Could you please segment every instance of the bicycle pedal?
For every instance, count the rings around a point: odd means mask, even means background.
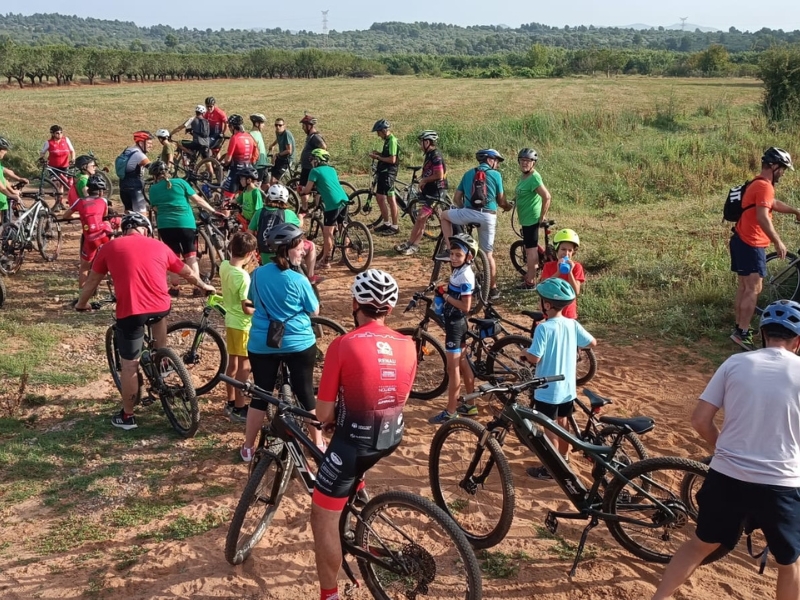
[[[140,402],[142,407],[146,407],[152,405],[156,400],[156,398],[149,394],[146,396],[142,397]]]
[[[559,523],[557,518],[552,511],[548,511],[544,524],[546,529],[553,535],[555,535],[557,531]]]

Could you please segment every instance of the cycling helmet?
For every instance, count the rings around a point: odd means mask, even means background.
[[[419,135],[417,139],[420,141],[425,140],[431,141],[435,143],[438,141],[439,137],[438,132],[431,130],[423,130]]]
[[[233,114],[229,116],[227,121],[230,126],[234,128],[242,127],[244,120],[242,116],[238,114]]]
[[[519,151],[518,155],[518,159],[528,159],[534,161],[534,162],[538,161],[538,155],[536,151],[530,148],[524,148]]]
[[[284,185],[280,184],[274,184],[269,187],[267,194],[269,201],[276,202],[287,203],[289,196],[289,191]]]
[[[266,117],[262,114],[260,113],[250,114],[249,119],[254,123],[262,123],[266,122]]]
[[[800,336],[800,303],[790,300],[778,300],[768,305],[763,311],[760,322],[760,327],[771,324],[778,324],[790,330],[796,335]]]
[[[0,136],[0,150],[4,150],[2,149],[8,150],[12,147],[9,141],[5,138]]]
[[[82,171],[88,167],[91,164],[95,162],[95,157],[88,155],[81,155],[76,158],[74,163],[76,168]]]
[[[204,102],[206,106],[213,106],[217,103],[216,102],[215,98],[210,96],[211,97],[207,97]]]
[[[300,122],[300,124],[307,124],[314,125],[317,123],[317,119],[314,116],[306,114]]]
[[[552,277],[538,284],[535,289],[542,299],[555,301],[570,302],[576,298],[574,290],[570,284],[566,281],[556,277]]]
[[[372,132],[376,132],[390,128],[390,123],[385,119],[381,119],[376,121],[372,128]]]
[[[153,134],[145,130],[141,130],[134,133],[133,136],[134,142],[137,143],[147,141],[153,139]]]
[[[168,166],[164,161],[158,160],[151,163],[148,167],[148,171],[151,177],[155,178],[168,172]]]
[[[387,311],[395,306],[399,298],[399,289],[396,281],[391,275],[384,271],[376,269],[369,269],[357,275],[351,287],[351,293],[358,304],[371,306],[377,309],[383,309]]]
[[[556,233],[553,239],[553,243],[556,248],[562,242],[569,242],[574,243],[576,247],[580,245],[580,240],[578,234],[574,230],[570,229],[562,229]]]
[[[124,215],[121,220],[120,227],[123,233],[124,233],[130,229],[135,228],[143,227],[147,229],[150,235],[152,235],[152,226],[149,220],[145,216],[138,212],[131,212]]]
[[[488,159],[493,158],[497,159],[501,162],[505,161],[501,154],[497,151],[493,149],[481,149],[476,154],[476,160],[479,162],[484,162]]]
[[[170,136],[170,131],[162,128],[163,129],[158,129],[155,134],[157,138],[169,138]]]
[[[205,114],[207,111],[206,107],[203,105],[196,105],[195,112],[201,114]]]
[[[328,163],[330,159],[330,154],[328,151],[321,148],[316,148],[311,153],[312,158],[316,158],[318,160],[323,163]]]
[[[463,248],[465,252],[471,253],[473,259],[477,254],[479,246],[477,241],[470,235],[465,233],[460,233],[448,238],[450,245],[455,244]]]
[[[287,246],[295,240],[303,235],[303,230],[291,223],[280,223],[271,228],[266,235],[266,242],[273,248],[277,248],[281,246]]]
[[[52,134],[63,131],[63,128],[59,125],[55,124],[57,125],[52,125],[50,129],[50,133]]]
[[[88,179],[86,187],[90,191],[106,190],[107,188],[105,180],[101,176],[97,175],[93,175]]]
[[[784,150],[776,147],[771,147],[765,151],[765,152],[761,159],[763,164],[776,164],[785,167],[790,170],[794,170],[790,154]]]
[[[250,166],[240,169],[238,172],[238,177],[243,177],[255,180],[258,180],[259,176],[257,171],[254,167]]]

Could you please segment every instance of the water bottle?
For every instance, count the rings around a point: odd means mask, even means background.
[[[151,360],[150,351],[149,349],[144,349],[141,354],[140,359],[140,363],[144,366],[149,365]]]
[[[208,183],[203,183],[201,187],[202,192],[206,199],[211,197],[211,189]]]
[[[558,269],[560,274],[565,275],[569,274],[571,270],[571,267],[566,256],[559,261]]]
[[[443,296],[438,294],[434,296],[433,309],[435,314],[441,316],[443,315],[444,308],[445,302]]]

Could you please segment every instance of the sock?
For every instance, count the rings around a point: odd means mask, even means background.
[[[393,224],[389,221],[384,220],[383,224],[384,226],[391,227],[392,225]]]
[[[228,408],[231,409],[235,407],[235,401],[233,400],[228,400],[227,403]]]
[[[328,590],[320,589],[320,600],[339,600],[338,587]]]
[[[123,418],[126,419],[130,418],[134,416],[134,413],[126,413],[123,408]]]

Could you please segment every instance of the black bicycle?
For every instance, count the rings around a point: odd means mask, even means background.
[[[538,261],[538,267],[540,272],[545,262],[556,261],[556,251],[554,245],[550,242],[551,229],[556,222],[552,219],[539,223],[539,226],[545,238],[539,244],[537,249]],[[527,250],[523,240],[519,239],[512,243],[510,247],[510,256],[512,264],[519,273],[523,275],[527,275]]]
[[[338,250],[341,254],[341,261],[352,273],[359,273],[368,269],[372,262],[374,254],[374,244],[372,236],[365,224],[351,219],[346,212],[342,222],[336,224],[333,236],[333,246],[330,257],[322,257],[332,263]],[[323,236],[324,214],[321,200],[316,202],[316,206],[307,218],[308,222],[308,227],[306,236],[308,240],[313,241]]]
[[[616,541],[635,556],[651,562],[668,563],[679,546],[691,536],[697,516],[694,499],[687,497],[686,477],[705,478],[709,467],[696,461],[677,457],[655,457],[630,464],[617,458],[627,433],[644,434],[655,426],[650,417],[620,418],[601,416],[599,422],[618,428],[608,445],[595,445],[579,439],[539,412],[519,405],[516,399],[521,393],[564,378],[557,376],[532,379],[518,384],[497,386],[483,384],[476,393],[464,397],[468,401],[492,393],[504,403],[502,410],[486,427],[468,418],[454,419],[442,425],[434,436],[429,452],[429,478],[435,502],[458,523],[476,549],[492,547],[504,539],[512,523],[515,505],[515,492],[511,469],[501,447],[512,429],[519,441],[538,457],[576,510],[572,512],[548,511],[544,526],[555,535],[559,519],[590,520],[582,533],[570,574],[574,575],[590,531],[603,521]],[[583,453],[591,464],[591,486],[587,488],[580,477],[544,434],[544,428]],[[705,564],[719,559],[730,551],[722,546],[705,560]]]
[[[355,558],[367,586],[374,598],[385,600],[400,598],[449,597],[477,600],[483,596],[479,564],[465,536],[452,520],[430,501],[408,492],[396,491],[385,492],[369,500],[367,494],[355,485],[340,519],[340,539],[344,556],[342,568],[350,580],[345,593],[360,585],[347,560],[348,555]],[[246,395],[259,397],[275,407],[275,417],[262,429],[250,468],[249,478],[234,513],[225,541],[225,558],[232,565],[242,564],[264,536],[276,513],[294,475],[306,495],[313,492],[316,471],[325,456],[307,435],[306,428],[321,426],[314,415],[296,407],[288,385],[282,386],[281,398],[275,398],[256,386],[223,376],[222,380],[243,391]]]

